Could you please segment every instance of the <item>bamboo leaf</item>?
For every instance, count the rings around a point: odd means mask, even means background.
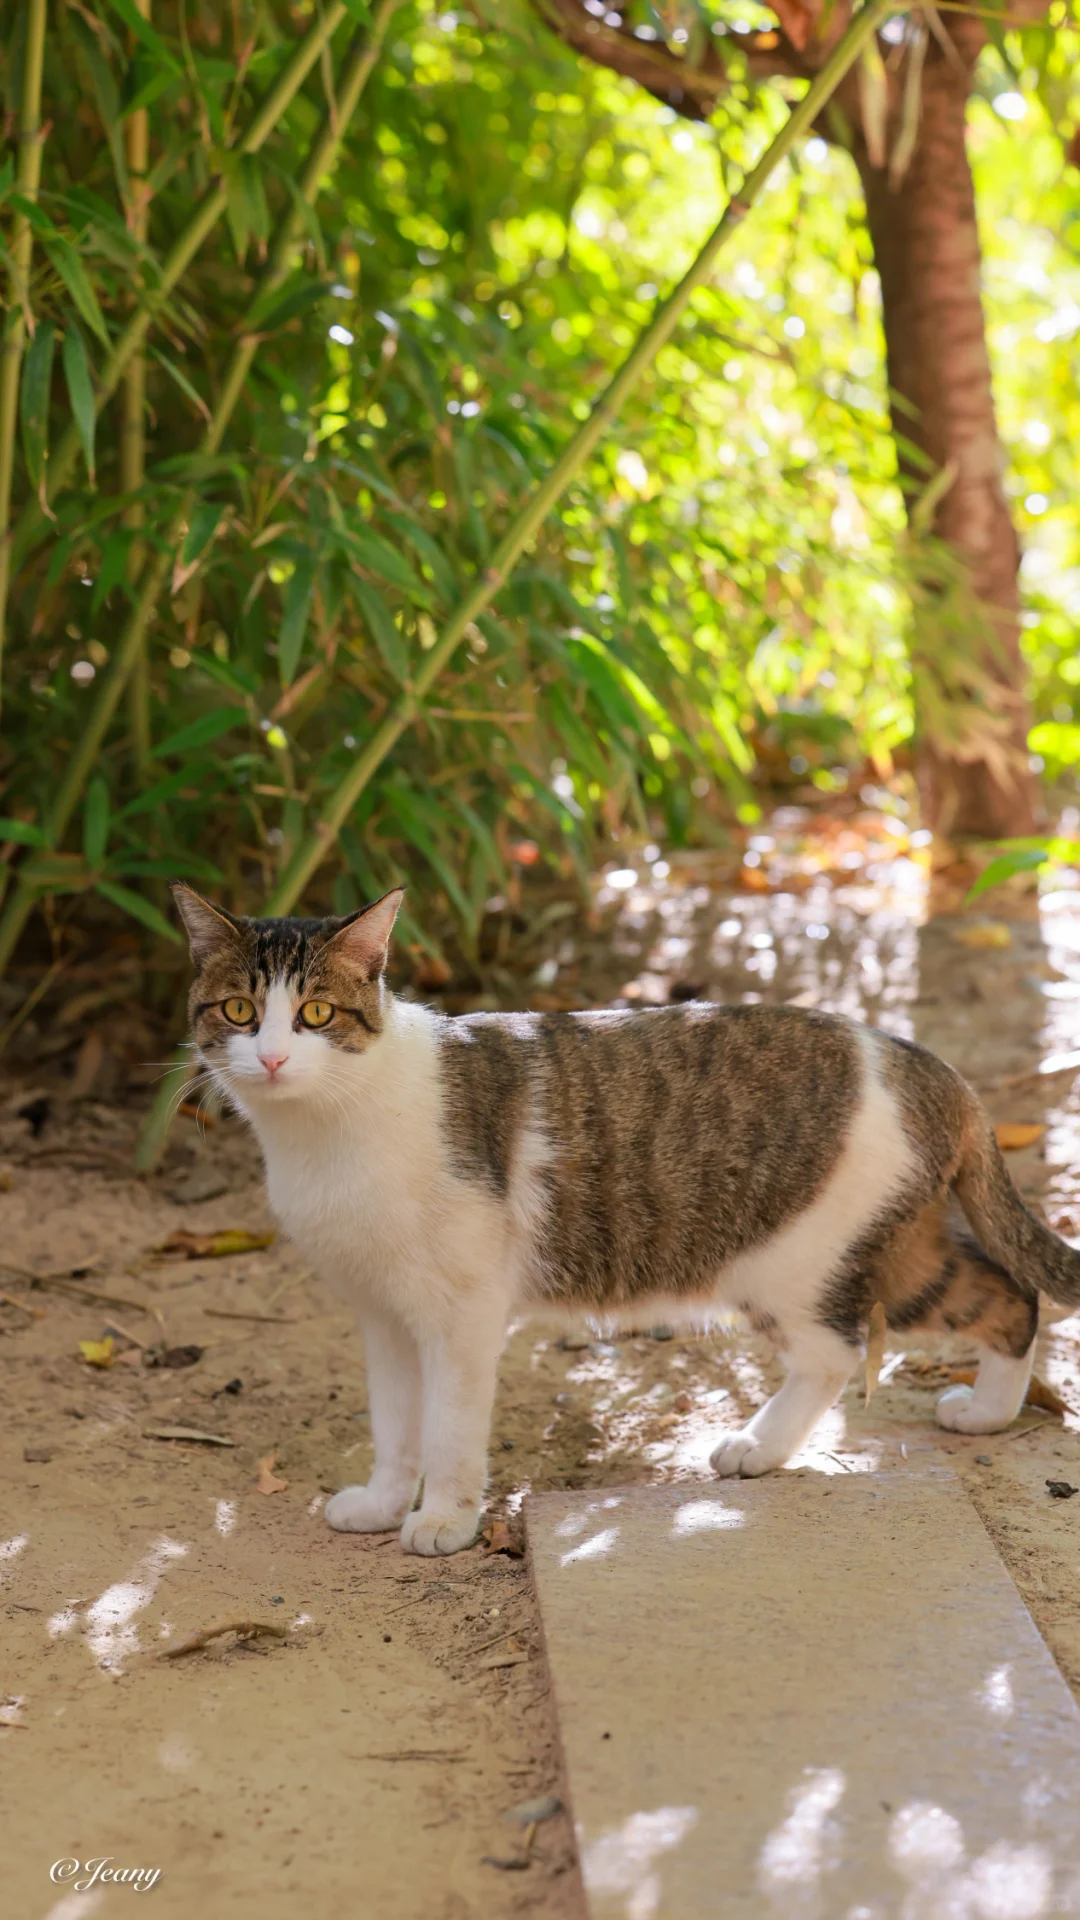
[[[174,565],[170,593],[175,597],[197,570],[201,560],[216,536],[227,509],[223,502],[199,502],[192,512],[186,532]]]
[[[211,420],[210,410],[205,401],[182,370],[156,346],[149,351],[206,421]]]
[[[73,322],[69,322],[65,331],[62,347],[62,360],[72,414],[77,426],[82,444],[91,486],[95,486],[95,434],[96,412],[93,385],[86,347],[81,333]]]
[[[912,160],[918,140],[922,109],[922,73],[929,36],[926,26],[922,21],[911,20],[906,23],[908,44],[901,109],[901,122],[889,165],[889,184],[894,191],[900,187]]]
[[[404,686],[408,678],[409,658],[407,647],[388,607],[377,590],[353,578],[350,584],[352,595],[359,607],[369,632],[385,663],[399,685]]]
[[[877,38],[873,37],[867,42],[860,59],[858,70],[858,87],[864,136],[870,164],[876,169],[882,169],[886,163],[888,107],[888,76]]]
[[[348,530],[343,535],[349,554],[368,570],[408,594],[421,606],[429,606],[431,595],[423,582],[405,558],[381,536],[368,529],[362,531]]]
[[[47,848],[49,843],[43,828],[32,823],[7,817],[0,817],[0,843],[9,842],[39,848]]]
[[[55,327],[50,321],[39,324],[24,358],[21,383],[20,419],[24,457],[34,491],[40,492],[43,484],[48,447],[49,408],[55,340]]]
[[[80,314],[106,347],[110,345],[109,337],[97,298],[90,283],[81,257],[68,240],[61,235],[41,237],[43,249],[62,278]]]
[[[160,65],[168,67],[173,73],[183,74],[183,66],[162,38],[134,4],[134,0],[107,0],[109,4],[125,23],[133,34],[147,49]]]
[[[209,744],[243,721],[244,717],[235,706],[215,709],[177,731],[153,749],[153,758],[171,757]]]
[[[282,685],[289,686],[295,675],[307,630],[315,579],[316,562],[312,555],[304,553],[298,561],[285,589],[282,621],[279,633],[279,669]]]
[[[1050,857],[1047,848],[1028,848],[1003,852],[990,861],[967,895],[964,904],[970,904],[988,890],[1000,884],[1017,874],[1035,871],[1046,863]]]
[[[106,899],[158,935],[177,945],[184,945],[181,935],[153,903],[131,889],[115,882],[99,878],[96,882],[95,890]]]
[[[83,849],[86,860],[91,868],[98,869],[103,865],[107,846],[110,812],[110,798],[107,783],[98,775],[90,784],[84,806],[83,827]]]

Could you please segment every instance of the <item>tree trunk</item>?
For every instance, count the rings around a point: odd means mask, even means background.
[[[860,139],[855,154],[864,186],[868,224],[881,283],[891,409],[901,475],[906,482],[909,513],[931,474],[945,470],[956,475],[932,514],[932,531],[952,552],[927,553],[915,581],[916,639],[914,659],[917,776],[927,821],[947,834],[998,837],[1031,833],[1035,828],[1036,788],[1028,763],[1026,736],[1030,722],[1019,639],[1018,544],[1005,497],[980,290],[980,254],[972,177],[965,144],[965,112],[972,57],[953,64],[934,47],[924,69],[919,139],[901,186],[890,188],[887,170],[871,166]],[[904,451],[905,438],[929,458],[928,470]]]

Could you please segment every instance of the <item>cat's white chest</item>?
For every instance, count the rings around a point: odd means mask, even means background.
[[[345,1132],[330,1128],[321,1140],[316,1126],[305,1143],[283,1150],[277,1140],[265,1144],[268,1199],[277,1218],[295,1244],[335,1286],[385,1279],[401,1264],[406,1248],[423,1230],[422,1201],[414,1175],[394,1136],[398,1130],[360,1125]]]

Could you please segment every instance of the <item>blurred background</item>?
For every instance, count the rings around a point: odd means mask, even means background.
[[[1014,890],[1072,885],[1080,753],[1080,250],[1079,31],[1073,5],[921,6],[892,15],[759,198],[612,424],[448,654],[439,638],[523,509],[850,21],[848,5],[485,0],[453,9],[362,0],[4,0],[2,228],[6,299],[1,386],[0,1040],[11,1064],[70,1058],[95,1030],[132,1070],[180,1038],[186,970],[165,883],[180,876],[237,911],[346,912],[403,879],[409,886],[398,981],[449,1006],[592,1004],[630,988],[603,914],[638,890],[705,888],[723,926],[728,896],[784,898],[882,873],[924,907],[932,869],[947,911],[985,874]],[[631,1000],[700,990],[673,953]],[[814,909],[812,940],[837,934],[827,894]]]

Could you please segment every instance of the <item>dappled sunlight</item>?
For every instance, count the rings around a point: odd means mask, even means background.
[[[29,1543],[29,1534],[20,1534],[0,1543],[0,1584],[2,1584],[5,1574],[6,1563],[13,1562]]]
[[[579,1561],[599,1559],[610,1552],[619,1536],[619,1530],[616,1526],[603,1530],[562,1555],[559,1564],[564,1567]]]
[[[87,1610],[84,1616],[87,1645],[101,1668],[119,1673],[124,1659],[139,1651],[140,1643],[135,1617],[151,1603],[162,1573],[171,1562],[188,1554],[188,1547],[165,1538],[155,1544],[143,1558],[132,1579],[112,1584]]]
[[[236,1502],[225,1499],[218,1499],[215,1508],[215,1528],[218,1533],[225,1537],[232,1533],[236,1525],[237,1511]]]
[[[791,1900],[799,1890],[816,1887],[823,1875],[835,1870],[840,1860],[838,1824],[831,1818],[843,1796],[846,1784],[845,1773],[836,1768],[807,1769],[804,1781],[789,1793],[789,1810],[783,1822],[768,1835],[759,1855],[759,1878],[762,1889],[784,1909],[784,1900]]]
[[[1015,1705],[1011,1677],[1011,1665],[1007,1664],[993,1670],[987,1677],[985,1682],[977,1691],[975,1697],[978,1702],[994,1720],[1005,1721],[1013,1715]]]
[[[70,1892],[62,1896],[43,1916],[43,1920],[90,1920],[90,1916],[98,1911],[104,1898],[104,1890],[100,1888],[93,1888],[82,1892]]]
[[[663,1883],[659,1867],[662,1857],[677,1848],[699,1819],[697,1808],[690,1806],[667,1806],[632,1814],[618,1826],[581,1845],[582,1876],[589,1895],[626,1896],[622,1912],[626,1920],[652,1920],[659,1910]]]
[[[896,1813],[889,1828],[889,1848],[894,1865],[910,1885],[912,1898],[905,1911],[917,1920],[1002,1920],[1042,1920],[1042,1916],[1073,1911],[1072,1903],[1062,1906],[1054,1896],[1054,1862],[1046,1847],[1032,1842],[1017,1844],[1001,1838],[969,1863],[961,1821],[941,1807],[929,1802],[913,1802]]]
[[[672,1537],[677,1538],[692,1534],[738,1528],[746,1525],[746,1515],[742,1510],[728,1505],[718,1496],[711,1499],[688,1501],[677,1509],[672,1525]]]
[[[881,1465],[883,1445],[871,1435],[862,1436],[857,1450],[848,1443],[846,1413],[842,1404],[837,1402],[818,1422],[809,1438],[788,1463],[789,1469],[812,1468],[820,1473],[833,1475],[849,1472],[873,1472]]]

